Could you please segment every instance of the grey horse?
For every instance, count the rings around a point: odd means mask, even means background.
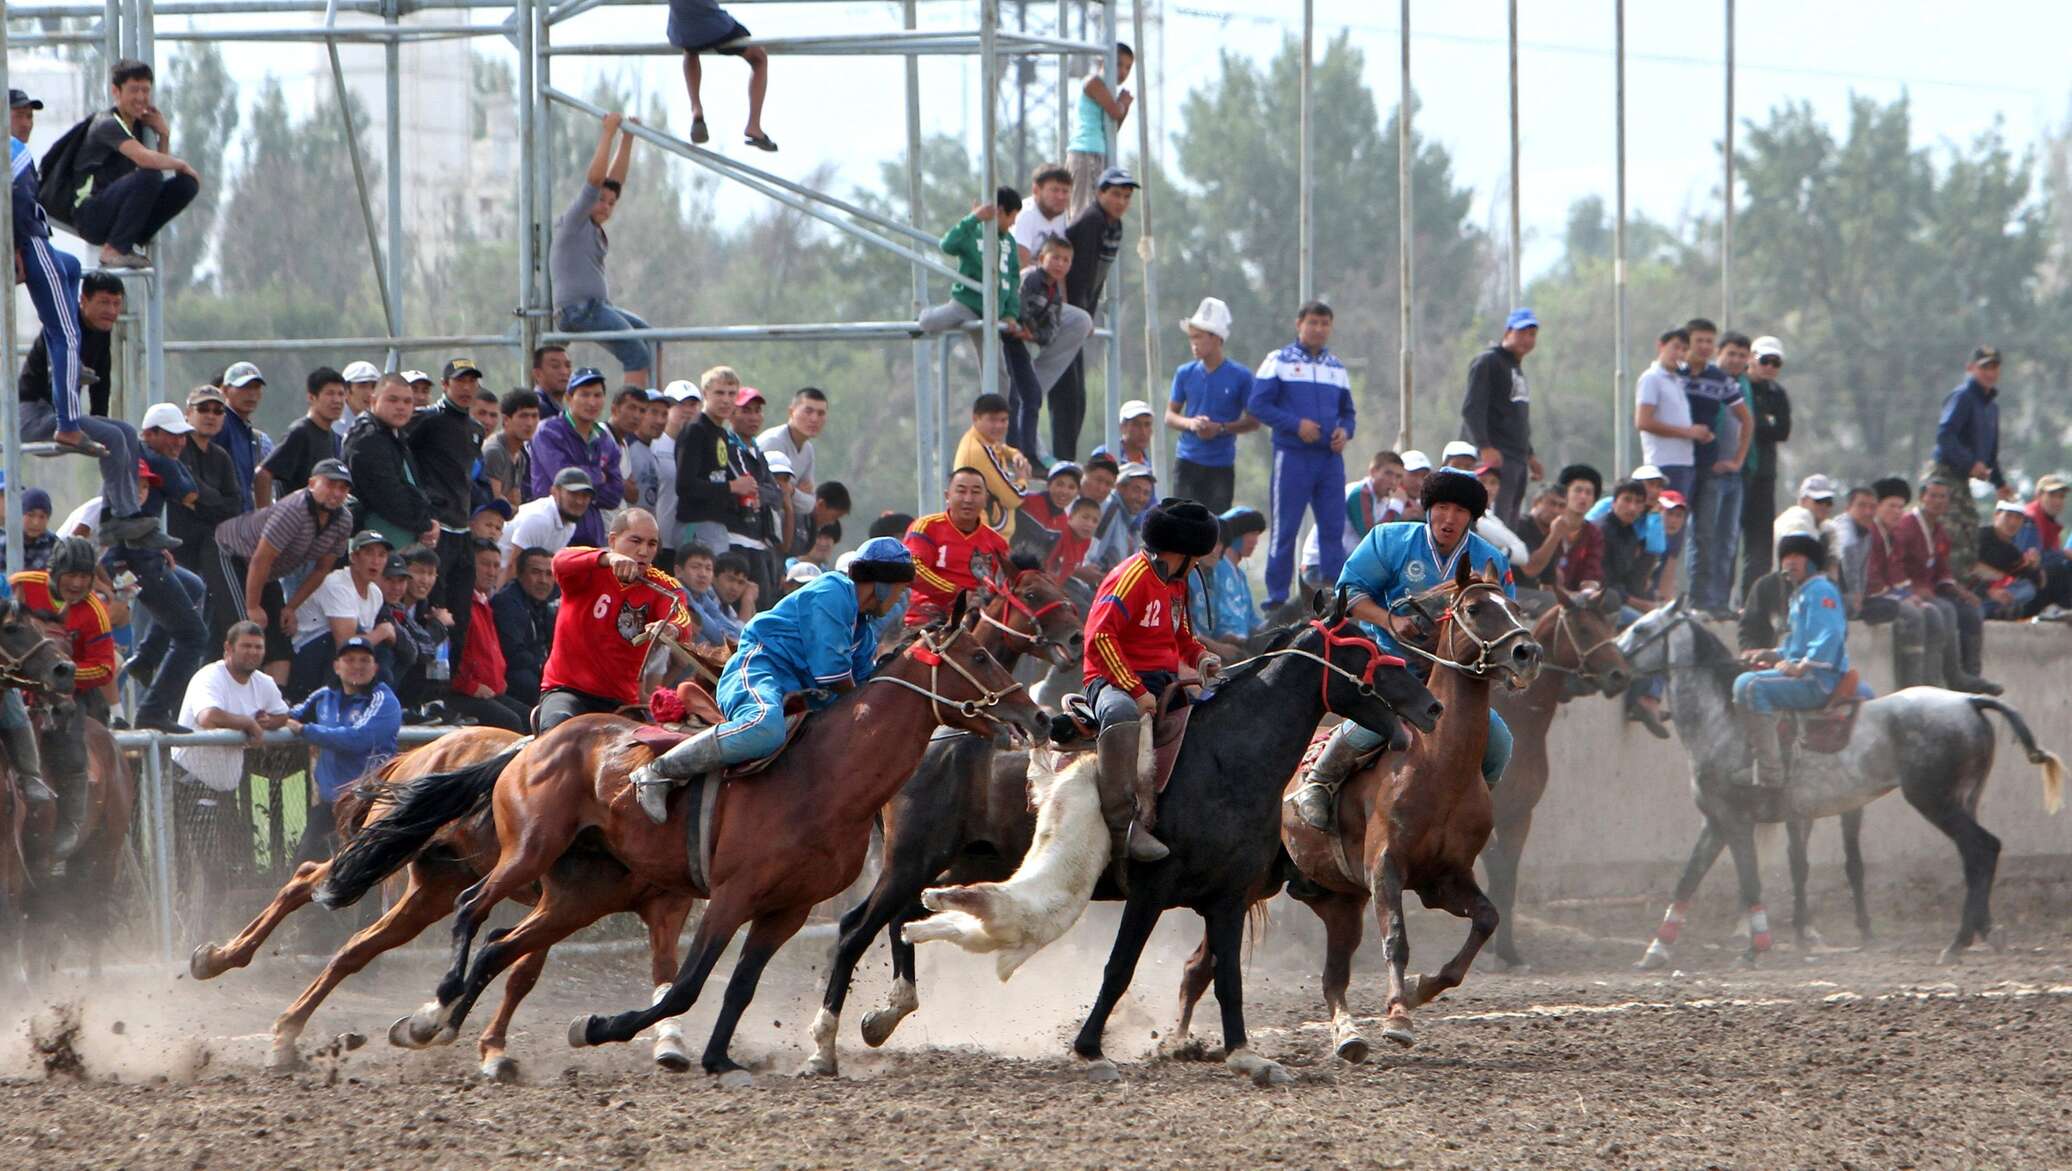
[[[1995,699],[1929,687],[1913,687],[1863,703],[1848,745],[1835,755],[1799,751],[1793,763],[1784,819],[1797,825],[1821,817],[1843,816],[1848,831],[1862,808],[1896,788],[1923,817],[1952,840],[1962,861],[1966,893],[1956,937],[1941,955],[1946,962],[1981,938],[1991,942],[1990,896],[2001,843],[1974,816],[1994,760],[1995,736],[1985,712],[2002,714],[2030,760],[2041,768],[2045,808],[2055,814],[2062,802],[2063,764],[2056,755],[2040,747],[2017,710]],[[1769,926],[1762,905],[1752,816],[1741,795],[1751,768],[1751,754],[1730,705],[1733,680],[1745,667],[1722,642],[1693,618],[1680,601],[1644,616],[1624,632],[1617,646],[1635,673],[1667,676],[1673,723],[1691,761],[1694,799],[1705,820],[1666,916],[1638,966],[1651,969],[1669,964],[1686,905],[1723,848],[1733,856],[1751,937],[1750,960],[1769,948]],[[1845,832],[1846,865],[1858,906],[1859,925],[1868,928],[1863,908],[1862,867],[1854,832]],[[1794,832],[1795,906],[1804,922],[1803,830]]]

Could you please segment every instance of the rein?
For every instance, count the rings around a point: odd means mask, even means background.
[[[1064,646],[1060,641],[1043,635],[1042,620],[1052,612],[1069,604],[1069,600],[1062,596],[1039,607],[1032,606],[1015,594],[1013,586],[994,584],[994,599],[1019,617],[1028,620],[1030,630],[1024,631],[1009,623],[993,616],[990,605],[979,609],[979,620],[1027,643],[1020,653],[1035,653],[1047,648],[1058,648]],[[1030,570],[1024,575],[1037,573],[1041,571]]]
[[[1376,672],[1383,667],[1402,668],[1408,666],[1402,658],[1384,652],[1373,639],[1362,635],[1347,635],[1338,633],[1353,620],[1347,618],[1328,626],[1320,619],[1311,619],[1308,623],[1324,640],[1325,654],[1321,656],[1300,647],[1290,646],[1261,653],[1224,667],[1225,673],[1253,662],[1285,656],[1299,657],[1317,663],[1327,669],[1320,682],[1320,696],[1326,713],[1337,714],[1331,706],[1328,695],[1330,675],[1335,673],[1355,685],[1362,697],[1371,698],[1379,694],[1373,680]],[[1348,646],[1367,651],[1369,656],[1365,669],[1357,675],[1331,661],[1329,655],[1333,647]]]
[[[967,669],[946,653],[966,631],[961,626],[953,629],[941,643],[934,642],[924,631],[904,655],[929,667],[930,673],[927,687],[891,675],[877,674],[866,680],[866,685],[880,682],[894,684],[927,698],[939,725],[944,724],[943,705],[950,705],[954,711],[967,718],[982,716],[993,723],[1004,723],[987,711],[1024,686],[1016,680],[997,692],[988,688]],[[945,663],[981,694],[977,699],[957,700],[939,693],[939,672]]]
[[[1620,635],[1615,631],[1610,635],[1587,647],[1582,646],[1569,619],[1569,610],[1565,605],[1556,609],[1555,627],[1551,641],[1557,643],[1563,639],[1576,651],[1578,666],[1573,669],[1542,661],[1541,670],[1570,675],[1589,682],[1601,682],[1600,677],[1589,666],[1590,657],[1605,647],[1616,645]]]
[[[1631,663],[1637,653],[1666,638],[1682,625],[1695,623],[1696,619],[1686,612],[1678,612],[1658,629],[1650,632],[1633,644],[1632,650],[1623,652]],[[1635,674],[1659,675],[1680,669],[1708,669],[1729,664],[1740,665],[1739,661],[1731,658],[1697,659],[1681,663],[1665,656],[1664,666],[1659,671],[1642,671],[1635,665]]]
[[[1494,592],[1511,620],[1513,628],[1492,639],[1485,639],[1464,621],[1456,623],[1459,633],[1477,647],[1477,655],[1472,662],[1460,662],[1406,641],[1399,643],[1403,648],[1436,666],[1448,667],[1479,678],[1486,678],[1496,667],[1495,653],[1497,649],[1518,639],[1531,637],[1531,633],[1517,618],[1499,584],[1486,581],[1472,581],[1459,590],[1445,610],[1434,618],[1420,597],[1412,596],[1403,598],[1397,604],[1407,606],[1436,628],[1443,628],[1447,622],[1455,620],[1456,612],[1467,595],[1477,590]]]

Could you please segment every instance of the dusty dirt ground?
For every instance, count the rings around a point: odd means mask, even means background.
[[[440,957],[430,949],[397,955],[348,983],[315,1017],[302,1047],[309,1054],[342,1029],[365,1032],[370,1044],[284,1077],[263,1072],[266,1026],[314,967],[280,952],[205,985],[150,965],[61,979],[5,1007],[8,1031],[0,1041],[0,1167],[263,1167],[584,1165],[855,1166],[1391,1166],[2072,1167],[2072,910],[2072,868],[2059,858],[2004,877],[1995,903],[2007,946],[1938,967],[1954,882],[1894,883],[1874,898],[1881,937],[1860,949],[1835,891],[1823,890],[1817,912],[1834,946],[1797,947],[1781,913],[1779,950],[1761,967],[1744,967],[1725,893],[1709,891],[1692,916],[1673,972],[1639,973],[1630,967],[1661,910],[1656,898],[1528,907],[1519,922],[1534,969],[1502,974],[1485,956],[1464,988],[1419,1013],[1420,1044],[1406,1052],[1379,1041],[1379,953],[1371,929],[1352,993],[1377,1054],[1363,1067],[1332,1058],[1316,989],[1314,936],[1305,910],[1285,903],[1248,967],[1252,1045],[1296,1074],[1295,1085],[1260,1090],[1213,1062],[1154,1059],[1155,1035],[1168,1028],[1181,959],[1198,936],[1192,915],[1169,915],[1108,1038],[1125,1078],[1115,1087],[1085,1084],[1064,1048],[1094,990],[1114,919],[1104,908],[1003,987],[984,959],[923,947],[922,1008],[883,1051],[857,1040],[856,1019],[882,1000],[888,970],[881,947],[863,965],[843,1028],[841,1080],[794,1080],[826,953],[824,939],[798,941],[775,962],[734,1048],[759,1074],[752,1090],[724,1091],[703,1075],[656,1072],[644,1043],[575,1053],[562,1040],[570,1015],[645,1002],[645,956],[621,952],[558,957],[519,1016],[511,1051],[525,1066],[520,1085],[478,1083],[470,1030],[454,1048],[409,1054],[385,1045],[386,1024],[426,997]],[[33,1011],[46,1037],[55,1005],[77,1006],[79,1070],[48,1070],[29,1042]],[[1433,969],[1462,938],[1456,921],[1421,913],[1412,925],[1414,967]],[[713,1014],[711,996],[685,1019],[695,1053]],[[1212,995],[1195,1029],[1218,1037]]]

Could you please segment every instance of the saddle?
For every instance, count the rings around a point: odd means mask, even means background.
[[[633,740],[659,756],[702,730],[723,723],[724,717],[710,693],[699,682],[688,680],[677,685],[674,695],[684,718],[665,723],[639,725],[632,731]],[[765,770],[799,734],[808,711],[807,699],[799,695],[788,695],[784,702],[785,737],[777,752],[730,767],[725,773],[725,779],[749,776]]]
[[[1859,692],[1860,676],[1854,668],[1844,674],[1822,708],[1810,711],[1789,713],[1780,719],[1779,738],[1781,747],[1788,752],[1798,750],[1820,754],[1835,754],[1847,749],[1862,702]]]
[[[1153,742],[1157,791],[1162,793],[1166,787],[1194,707],[1182,683],[1176,681],[1161,692],[1153,714]],[[1100,731],[1091,702],[1082,694],[1072,694],[1063,700],[1061,713],[1053,723],[1052,742],[1075,751],[1090,750]]]

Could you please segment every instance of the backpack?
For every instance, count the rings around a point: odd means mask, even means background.
[[[87,137],[87,131],[97,114],[80,121],[61,136],[45,154],[39,165],[38,199],[48,219],[73,229],[78,193],[83,181],[76,171],[78,155]]]

